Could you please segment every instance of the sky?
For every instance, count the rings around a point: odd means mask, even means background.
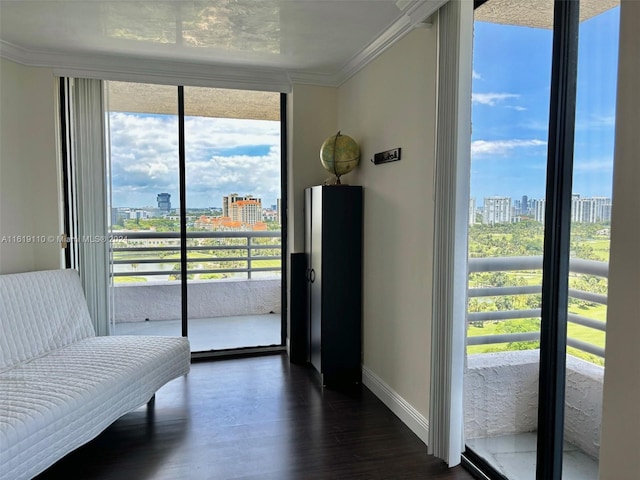
[[[475,22],[472,97],[472,135],[471,194],[480,206],[486,196],[506,196],[519,200],[524,194],[531,198],[544,198],[545,186],[551,65],[552,31],[548,30]],[[596,196],[611,196],[613,154],[619,11],[619,7],[580,23],[574,166],[573,192],[585,197]]]
[[[471,192],[479,207],[486,196],[544,198],[545,190],[548,114],[550,89],[552,32],[548,30],[475,22],[472,103]],[[187,208],[221,207],[223,195],[234,193],[262,198],[263,207],[275,204],[280,193],[280,124],[276,121],[247,120],[187,117],[185,121],[187,174]],[[611,196],[619,11],[618,7],[580,24],[573,192],[584,196]],[[112,207],[157,206],[156,195],[162,192],[171,193],[172,208],[179,207],[177,116],[110,112]]]
[[[226,119],[203,117],[185,117],[187,208],[222,207],[222,196],[236,193],[242,196],[251,195],[262,199],[263,208],[272,206],[280,196],[280,121]],[[172,208],[179,208],[178,131],[177,116],[114,112],[109,113],[110,128],[112,207],[157,207],[157,193],[170,193]]]

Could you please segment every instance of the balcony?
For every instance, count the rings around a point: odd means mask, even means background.
[[[532,478],[535,471],[536,436],[538,403],[539,331],[519,331],[482,334],[482,329],[516,319],[530,319],[539,322],[541,308],[497,308],[487,311],[469,311],[467,318],[467,366],[465,374],[465,433],[468,445],[477,453],[502,469],[511,478]],[[591,478],[597,480],[605,351],[603,346],[607,323],[594,317],[593,312],[604,318],[608,296],[572,286],[569,290],[570,310],[568,317],[568,348],[566,378],[564,478],[585,480]],[[503,257],[499,258],[474,258],[469,260],[469,273],[514,272],[523,280],[520,285],[490,286],[475,286],[468,289],[468,296],[477,308],[479,302],[493,303],[493,299],[541,295],[540,283],[543,257]],[[583,279],[607,279],[609,265],[605,262],[571,259],[570,268],[573,284],[588,285]],[[502,344],[502,351],[478,353],[481,349],[488,350]],[[502,302],[507,306],[517,302]]]
[[[236,232],[187,232],[188,324],[193,351],[202,351],[257,346],[279,345],[281,341],[280,325],[281,301],[281,233],[277,231],[240,231]],[[112,331],[116,334],[181,335],[180,235],[176,232],[144,232],[117,232],[112,239]]]

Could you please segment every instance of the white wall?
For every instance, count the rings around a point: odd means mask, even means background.
[[[60,267],[60,244],[49,241],[47,237],[59,235],[58,178],[56,137],[55,88],[54,76],[51,69],[27,67],[0,58],[0,239],[4,237],[5,242],[0,242],[0,273],[11,273]],[[8,238],[16,236],[22,239],[28,236],[37,236],[40,241],[43,237],[46,243],[8,243]]]
[[[361,162],[357,169],[342,178],[343,183],[361,184],[364,188],[364,310],[363,339],[364,366],[426,418],[429,406],[430,338],[434,209],[434,155],[436,102],[437,28],[414,30],[340,87],[338,101],[338,126],[342,133],[352,136],[361,146]],[[376,166],[369,161],[375,153],[398,147],[402,149],[402,160]]]
[[[288,188],[287,192],[288,204],[288,226],[287,239],[289,253],[304,253],[304,188],[311,186],[321,184],[328,174],[322,167],[319,160],[319,150],[324,139],[337,131],[337,88],[306,85],[294,85],[287,99],[287,162]],[[291,279],[289,268],[286,273],[288,285],[293,281],[300,281],[300,279]],[[290,314],[287,319],[287,332],[291,331],[291,319]],[[288,307],[287,312],[291,312],[290,304],[291,298],[287,296]]]
[[[290,252],[304,252],[304,188],[321,184],[330,175],[321,165],[319,157],[320,148],[324,140],[337,132],[337,88],[306,85],[294,85],[291,93],[288,97],[288,185],[289,219],[288,244]]]
[[[640,121],[640,98],[638,91],[640,80],[640,2],[623,0],[621,4],[620,46],[613,193],[613,201],[609,274],[608,305],[602,432],[600,455],[600,480],[628,480],[640,478],[640,464],[637,457],[640,440],[640,359],[638,347],[640,340],[640,316],[638,312],[638,299],[640,291],[640,198],[638,187],[640,183],[640,137],[637,131]]]

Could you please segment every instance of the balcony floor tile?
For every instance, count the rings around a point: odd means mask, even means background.
[[[537,435],[533,432],[484,438],[468,439],[467,444],[474,452],[487,461],[511,480],[535,480],[536,453]],[[563,471],[563,480],[598,480],[598,462],[569,443],[565,442],[564,448]]]

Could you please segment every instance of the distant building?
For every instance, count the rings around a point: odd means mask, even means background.
[[[171,200],[170,202],[171,195],[168,193],[161,193],[157,195],[157,199],[158,209],[163,211],[170,212],[171,208]]]
[[[229,207],[231,203],[233,203],[234,199],[238,198],[238,194],[236,193],[231,193],[231,194],[227,196],[223,196],[222,201],[222,216],[225,217],[230,217],[230,212]]]
[[[511,223],[512,216],[511,205],[511,198],[505,197],[491,196],[493,197],[485,197],[483,207],[483,224],[488,225],[492,225],[502,223]]]
[[[257,198],[252,195],[240,196],[235,192],[227,196],[223,196],[222,217],[228,217],[235,222],[240,222],[244,224],[252,225],[263,221],[262,202],[260,198]]]
[[[149,216],[147,212],[143,210],[130,210],[129,213],[129,219],[134,220],[146,219],[150,217]]]
[[[518,216],[522,214],[522,205],[520,200],[514,199],[512,201],[512,216]]]
[[[533,214],[535,220],[543,224],[544,224],[545,219],[546,199],[539,199],[537,200],[531,200],[531,210]]]
[[[611,198],[605,197],[592,197],[590,200],[594,203],[595,217],[595,222],[610,222],[611,218],[611,208],[612,204],[611,202]]]
[[[583,198],[578,194],[572,194],[571,217],[572,222],[581,223],[590,223],[609,222],[611,218],[611,199],[607,197],[599,197]]]
[[[238,221],[244,224],[253,225],[263,221],[262,205],[260,199],[251,199],[247,200],[242,200],[234,201],[230,206],[230,216],[233,221]]]

